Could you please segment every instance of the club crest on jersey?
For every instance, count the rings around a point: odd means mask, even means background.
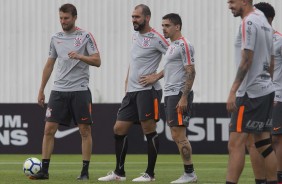
[[[46,111],[46,116],[47,118],[51,117],[51,113],[52,109],[48,107]]]
[[[143,39],[142,46],[145,47],[149,47],[150,45],[150,43],[151,39],[146,37]]]
[[[82,44],[82,40],[81,37],[76,37],[74,40],[74,46],[77,47],[81,45]]]
[[[173,54],[176,47],[174,46],[170,46],[169,49],[169,55],[172,55]]]

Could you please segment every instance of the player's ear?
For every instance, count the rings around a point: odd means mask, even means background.
[[[148,15],[146,16],[145,17],[146,21],[149,22],[150,20],[150,16]]]
[[[180,31],[178,30],[180,30],[180,25],[176,25],[176,30]]]

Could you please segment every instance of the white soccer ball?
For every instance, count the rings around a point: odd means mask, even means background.
[[[41,170],[41,161],[38,159],[34,157],[29,157],[31,158],[26,159],[23,165],[23,170],[26,176],[31,176],[37,173]]]

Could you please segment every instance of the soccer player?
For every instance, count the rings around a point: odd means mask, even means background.
[[[230,132],[230,138],[228,143],[229,157],[226,180],[227,184],[237,183],[244,167],[245,151],[245,146],[249,134],[254,135],[255,145],[259,152],[264,158],[265,167],[267,172],[266,177],[268,183],[277,183],[275,172],[276,166],[276,158],[271,145],[271,140],[269,134],[269,130],[272,126],[268,122],[274,95],[274,90],[271,77],[272,75],[274,62],[272,54],[273,48],[272,36],[273,32],[272,28],[267,21],[263,13],[253,7],[252,0],[228,0],[229,7],[235,17],[240,16],[242,20],[235,44],[235,60],[237,64],[237,73],[229,94],[226,107],[228,111],[232,113],[231,120],[229,128]]]
[[[126,80],[126,94],[122,101],[122,103],[117,115],[117,119],[114,128],[115,147],[116,159],[116,167],[114,171],[109,172],[107,176],[98,178],[99,181],[124,181],[126,178],[124,167],[128,146],[128,137],[127,135],[130,128],[134,123],[140,123],[143,131],[147,139],[148,149],[148,163],[147,168],[143,175],[132,180],[134,182],[147,182],[155,180],[154,171],[156,161],[159,147],[159,142],[156,130],[156,123],[159,118],[159,104],[162,96],[161,85],[157,82],[148,81],[146,75],[156,73],[158,67],[161,60],[162,56],[167,51],[168,43],[164,38],[149,25],[151,14],[149,7],[143,4],[135,6],[132,16],[132,21],[135,32],[133,35],[132,39],[131,60]]]
[[[49,175],[48,170],[51,156],[54,146],[54,137],[59,125],[69,126],[72,121],[78,125],[82,141],[82,153],[83,165],[81,173],[77,180],[88,180],[89,178],[88,170],[92,149],[92,145],[91,126],[92,122],[91,113],[92,100],[90,91],[88,87],[89,81],[89,65],[99,67],[101,64],[99,53],[94,39],[92,34],[75,26],[75,24],[77,17],[77,11],[75,6],[71,4],[64,4],[59,9],[60,22],[63,30],[52,36],[49,53],[49,57],[44,68],[38,96],[38,104],[43,107],[45,98],[44,89],[53,70],[54,65],[57,61],[57,66],[55,72],[55,77],[52,91],[49,100],[46,113],[46,121],[42,146],[42,170],[37,174],[31,177],[31,179],[49,179]]]
[[[273,41],[274,45],[274,69],[273,80],[275,91],[275,95],[273,107],[272,121],[272,125],[273,127],[271,132],[272,134],[273,147],[275,151],[277,160],[277,174],[278,184],[282,184],[282,128],[281,130],[282,124],[282,34],[277,31],[274,31]],[[275,16],[275,11],[272,5],[268,3],[264,2],[261,2],[254,5],[257,9],[261,10],[265,15],[271,26]]]
[[[182,26],[182,21],[180,15],[173,13],[171,13],[164,16],[162,22],[163,31],[165,38],[170,38],[171,43],[165,55],[164,59],[165,63],[163,72],[164,76],[164,88],[166,121],[171,131],[172,137],[178,147],[184,166],[184,174],[178,179],[170,183],[182,183],[197,182],[197,177],[194,171],[192,160],[192,149],[189,141],[186,135],[186,131],[188,126],[191,115],[191,111],[193,99],[193,93],[192,88],[196,72],[195,73],[194,61],[194,49],[190,42],[186,38],[182,36],[181,30]]]

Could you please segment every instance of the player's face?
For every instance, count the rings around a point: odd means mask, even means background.
[[[133,26],[135,31],[142,31],[144,29],[146,25],[146,21],[147,21],[145,16],[142,13],[142,9],[140,8],[138,8],[134,10],[132,14],[132,20]]]
[[[243,10],[242,6],[243,4],[243,0],[228,0],[228,2],[229,8],[234,16],[235,17],[241,16],[243,14]]]
[[[72,14],[70,13],[59,12],[60,20],[61,25],[63,30],[65,31],[69,31],[75,27],[75,22],[77,17],[76,16],[72,16]]]
[[[162,22],[162,27],[164,36],[166,39],[169,38],[173,38],[173,37],[179,26],[174,25],[169,19],[163,19]]]

